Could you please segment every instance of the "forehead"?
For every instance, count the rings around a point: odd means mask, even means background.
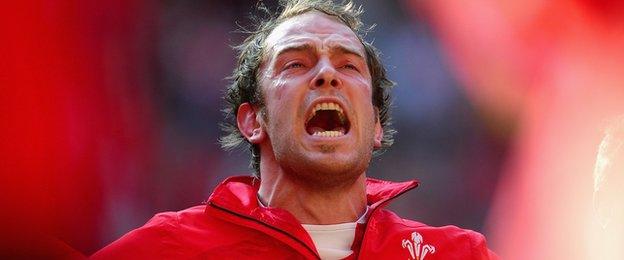
[[[344,46],[358,51],[363,57],[365,52],[362,44],[354,32],[347,26],[336,18],[317,11],[312,11],[288,19],[280,24],[270,33],[265,42],[265,49],[267,54],[277,53],[280,49],[287,48],[288,46],[306,43],[320,44],[322,48],[330,48],[338,46]]]

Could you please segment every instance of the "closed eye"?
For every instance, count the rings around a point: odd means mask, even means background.
[[[294,62],[287,64],[284,68],[284,70],[299,68],[303,68],[304,66],[304,64],[299,62]]]
[[[359,70],[355,65],[351,64],[347,64],[343,65],[343,68],[351,69],[359,72]]]

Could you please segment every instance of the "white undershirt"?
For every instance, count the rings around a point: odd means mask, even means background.
[[[302,226],[308,233],[313,241],[316,248],[322,260],[334,260],[346,258],[354,252],[351,249],[355,236],[356,227],[358,223],[362,224],[366,223],[369,207],[367,206],[365,211],[356,222],[343,223],[327,225],[320,225],[302,224]],[[259,198],[258,199],[259,205],[265,207]]]
[[[314,225],[302,224],[303,227],[308,233],[312,239],[321,259],[326,260],[342,259],[352,254],[351,246],[355,236],[355,230],[357,225],[356,221],[351,223],[347,223],[327,225]]]
[[[308,233],[312,239],[322,260],[332,260],[345,258],[353,253],[351,249],[355,236],[356,227],[358,223],[366,223],[368,210],[368,205],[366,210],[359,219],[355,222],[326,225],[318,225],[302,224],[303,227]]]

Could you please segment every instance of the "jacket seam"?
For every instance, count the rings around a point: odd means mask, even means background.
[[[178,240],[177,236],[174,234],[178,234],[178,230],[180,229],[180,224],[179,213],[175,212],[171,222],[164,222],[159,224],[163,229],[160,230],[161,235],[161,239],[160,243],[163,244],[160,251],[161,257],[165,257],[169,256],[171,252],[179,252],[179,250],[172,250],[172,246],[175,248],[181,248],[181,244]],[[166,246],[168,241],[171,246]]]
[[[277,231],[289,237],[295,241],[300,244],[309,251],[317,258],[315,259],[320,259],[320,258],[316,252],[302,241],[297,238],[289,233],[285,231],[271,225],[258,220],[254,218],[231,211],[214,203],[215,202],[208,202],[208,206],[209,205],[214,208],[220,210],[238,217],[253,221],[253,222],[258,223],[273,230]]]

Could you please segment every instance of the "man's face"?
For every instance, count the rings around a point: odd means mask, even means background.
[[[382,132],[372,100],[371,76],[366,61],[366,54],[363,46],[353,31],[334,18],[318,12],[308,12],[285,21],[275,28],[265,42],[265,57],[260,71],[259,80],[264,96],[266,108],[262,125],[279,166],[303,180],[325,185],[339,184],[344,181],[353,179],[362,174],[368,166],[373,148],[380,147]]]

